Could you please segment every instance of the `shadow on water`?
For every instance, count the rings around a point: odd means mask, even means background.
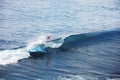
[[[89,75],[95,77],[97,76],[98,79],[96,80],[107,80],[106,77],[113,78],[120,78],[120,67],[119,69],[120,63],[120,39],[120,31],[118,30],[119,31],[100,32],[76,35],[72,35],[64,39],[64,43],[63,44],[60,48],[56,49],[52,49],[50,48],[48,49],[49,53],[45,54],[42,54],[38,57],[32,57],[32,56],[28,58],[20,60],[19,61],[17,64],[9,64],[5,66],[0,66],[0,77],[8,80],[12,79],[14,80],[25,79],[34,80],[39,79],[48,80],[52,80],[58,76],[61,75]]]

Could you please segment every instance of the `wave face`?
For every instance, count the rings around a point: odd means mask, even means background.
[[[87,33],[81,34],[71,35],[65,38],[63,43],[61,47],[60,45],[60,48],[64,48],[68,49],[66,48],[70,49],[68,48],[72,49],[70,48],[80,47],[86,45],[90,46],[88,44],[84,44],[84,42],[87,42],[88,40],[88,42],[92,40],[96,40],[96,38],[98,42],[102,42],[103,41],[99,40],[99,37],[104,39],[104,41],[103,42],[108,40],[110,38],[115,36],[119,36],[120,34],[119,35],[119,30],[114,30],[116,31],[110,31],[96,32]],[[97,44],[97,42],[93,43],[91,44]]]

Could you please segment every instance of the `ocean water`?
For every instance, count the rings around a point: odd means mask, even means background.
[[[120,0],[0,0],[0,80],[120,80]],[[28,53],[29,47],[36,43],[38,44],[44,42],[43,38],[49,35],[53,38],[59,38],[64,37],[64,42],[62,46],[56,49],[50,49],[49,54],[44,54],[37,58],[30,57],[30,54]]]

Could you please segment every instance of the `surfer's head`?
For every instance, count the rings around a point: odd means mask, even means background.
[[[47,36],[47,40],[51,40],[52,36]]]

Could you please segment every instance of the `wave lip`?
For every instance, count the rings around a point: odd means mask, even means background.
[[[29,52],[31,56],[36,57],[38,57],[40,55],[41,57],[41,54],[49,53],[48,47],[49,48],[55,49],[53,48],[59,48],[63,43],[64,42],[62,38],[58,38],[58,39],[51,40],[49,41],[44,42],[46,43],[41,43],[33,45],[33,48],[28,51]]]

